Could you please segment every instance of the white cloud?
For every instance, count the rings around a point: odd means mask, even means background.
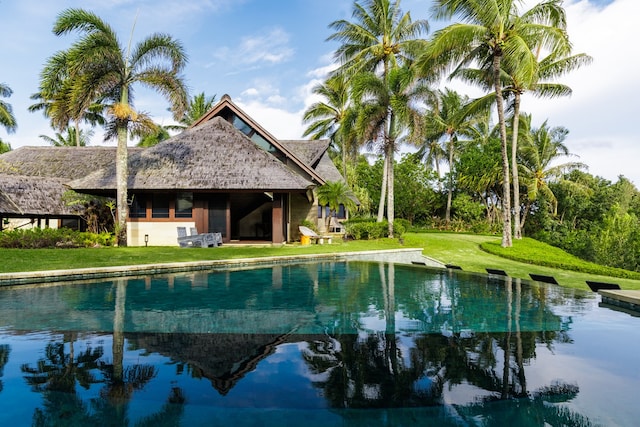
[[[250,69],[264,65],[276,65],[287,61],[293,56],[294,51],[289,45],[290,38],[289,34],[280,28],[274,28],[265,33],[244,37],[236,47],[224,46],[216,50],[213,55],[215,59],[236,67],[241,66],[252,66]]]

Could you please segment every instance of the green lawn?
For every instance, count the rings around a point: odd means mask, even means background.
[[[83,249],[0,249],[0,272],[15,272],[163,263],[294,255],[389,249],[407,247],[423,247],[425,255],[441,262],[459,265],[466,271],[485,273],[485,267],[505,270],[512,277],[529,279],[529,273],[554,276],[561,285],[588,290],[585,280],[619,283],[623,289],[640,289],[640,280],[615,277],[608,275],[588,273],[590,264],[581,261],[557,249],[529,239],[516,243],[513,248],[506,251],[507,256],[520,260],[514,260],[492,254],[481,249],[480,245],[490,243],[499,251],[500,237],[447,233],[406,233],[402,244],[392,238],[370,241],[335,242],[330,245],[314,245],[304,246],[293,244],[278,247],[230,246],[226,245],[216,249],[208,248],[146,247]],[[548,265],[561,265],[571,269],[553,267]]]

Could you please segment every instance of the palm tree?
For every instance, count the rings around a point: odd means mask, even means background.
[[[385,186],[385,170],[386,172],[387,200],[387,218],[389,225],[389,237],[393,237],[394,205],[394,157],[398,139],[403,131],[408,129],[415,133],[420,124],[422,111],[418,110],[418,105],[432,95],[432,91],[424,80],[416,80],[412,69],[408,67],[396,67],[389,70],[388,79],[383,79],[372,73],[361,73],[353,78],[353,95],[357,103],[358,115],[356,126],[359,133],[364,136],[366,141],[380,145],[385,156],[385,162],[383,174],[383,195]]]
[[[410,13],[403,13],[400,7],[400,1],[384,0],[365,0],[361,3],[354,1],[352,14],[353,22],[342,20],[332,22],[329,27],[336,31],[327,39],[342,43],[334,54],[341,64],[337,72],[352,76],[364,72],[380,74],[382,81],[386,82],[390,70],[400,65],[408,65],[425,46],[425,41],[419,37],[428,31],[428,24],[426,20],[412,21]],[[378,215],[378,221],[382,221],[383,216],[385,193],[387,193],[387,211],[393,218],[393,207],[388,203],[393,201],[393,162],[394,146],[384,151],[386,164],[381,193]],[[392,236],[393,219],[388,217]]]
[[[437,19],[450,19],[456,15],[461,16],[466,23],[454,23],[435,33],[431,43],[417,64],[423,73],[431,73],[435,66],[446,67],[455,63],[457,69],[468,67],[470,63],[491,64],[491,68],[500,131],[503,179],[503,228],[502,247],[512,247],[510,183],[509,174],[509,158],[507,152],[507,137],[502,82],[502,68],[516,72],[519,80],[529,83],[534,80],[537,70],[536,57],[532,49],[537,46],[561,54],[569,54],[570,46],[565,30],[566,26],[565,13],[561,6],[561,0],[549,0],[539,4],[520,16],[518,8],[521,0],[437,0],[433,13]]]
[[[355,209],[356,205],[354,200],[355,196],[347,184],[341,181],[328,181],[318,188],[317,191],[318,203],[322,206],[329,206],[330,213],[328,218],[326,218],[327,231],[329,226],[331,219],[339,210],[341,204],[348,210]]]
[[[317,85],[312,89],[313,93],[322,96],[323,100],[315,103],[308,107],[303,116],[303,121],[309,125],[302,136],[310,136],[314,139],[329,138],[334,146],[339,148],[342,160],[343,176],[347,179],[347,155],[355,151],[355,135],[353,131],[356,112],[351,106],[349,82],[344,74],[338,74],[328,78],[324,83]]]
[[[187,107],[187,89],[180,73],[186,64],[187,58],[182,45],[167,34],[153,34],[134,46],[122,47],[112,28],[95,14],[81,9],[67,9],[59,15],[54,25],[54,33],[59,36],[76,31],[82,36],[66,52],[67,59],[65,67],[68,86],[68,105],[75,111],[84,111],[95,103],[108,101],[112,104],[108,111],[112,123],[107,130],[107,136],[117,134],[116,175],[117,222],[116,228],[119,245],[127,245],[126,222],[128,214],[127,197],[128,170],[127,157],[127,143],[130,124],[138,120],[138,114],[132,106],[134,84],[139,83],[158,91],[169,101],[176,120],[182,117]]]
[[[17,126],[16,120],[13,114],[12,106],[1,99],[0,100],[0,125],[2,126],[10,133],[14,132]],[[6,84],[0,83],[0,98],[9,97],[12,95],[13,91]]]
[[[563,143],[568,133],[567,129],[563,127],[557,127],[549,128],[546,121],[538,128],[531,128],[531,115],[522,115],[520,120],[522,124],[521,129],[521,148],[519,152],[520,160],[520,173],[527,190],[527,200],[522,221],[522,228],[532,203],[538,199],[541,194],[546,200],[550,201],[554,216],[557,211],[557,199],[548,185],[552,182],[556,182],[562,179],[564,175],[574,170],[586,168],[585,164],[578,162],[567,162],[558,164],[558,158],[570,155],[569,150]]]
[[[445,217],[446,224],[449,224],[452,199],[454,168],[454,161],[456,154],[460,147],[460,142],[459,137],[469,133],[476,120],[466,107],[468,102],[468,97],[462,96],[456,92],[447,88],[444,90],[438,90],[434,98],[429,111],[425,116],[425,125],[424,130],[427,141],[445,139],[443,153],[448,155],[449,173],[448,193]],[[427,152],[433,150],[428,147],[420,147],[419,152]]]
[[[66,134],[56,132],[55,137],[51,137],[46,135],[39,135],[39,137],[53,146],[60,147],[64,146],[73,147],[73,146],[82,147],[89,145],[93,132],[92,130],[86,131],[80,129],[76,129],[73,131],[69,128],[66,129]]]
[[[179,121],[180,125],[174,126],[167,126],[168,129],[184,129],[190,126],[207,113],[214,105],[216,101],[216,95],[207,97],[204,91],[190,98],[190,100],[187,109]]]
[[[71,103],[71,92],[74,81],[69,75],[69,61],[68,52],[60,51],[49,58],[40,76],[40,84],[39,91],[30,97],[37,102],[28,107],[29,112],[42,111],[45,117],[49,118],[53,129],[61,131],[67,130],[72,121],[75,131],[75,141],[80,142],[81,137],[80,123],[85,122],[92,126],[99,125],[105,125],[106,121],[102,113],[106,107],[101,101],[96,102],[85,108],[78,108]]]

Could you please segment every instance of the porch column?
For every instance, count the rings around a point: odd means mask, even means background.
[[[283,202],[284,198],[282,193],[273,193],[272,212],[272,243],[284,243],[283,223],[284,217],[283,218],[284,210]]]

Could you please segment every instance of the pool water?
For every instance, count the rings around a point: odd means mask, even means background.
[[[96,282],[0,289],[0,426],[72,426],[210,426],[403,426],[426,425],[457,426],[550,426],[635,425],[640,416],[637,398],[640,380],[640,318],[602,306],[596,294],[525,281],[383,263],[345,262],[297,264],[229,271],[207,271]]]

